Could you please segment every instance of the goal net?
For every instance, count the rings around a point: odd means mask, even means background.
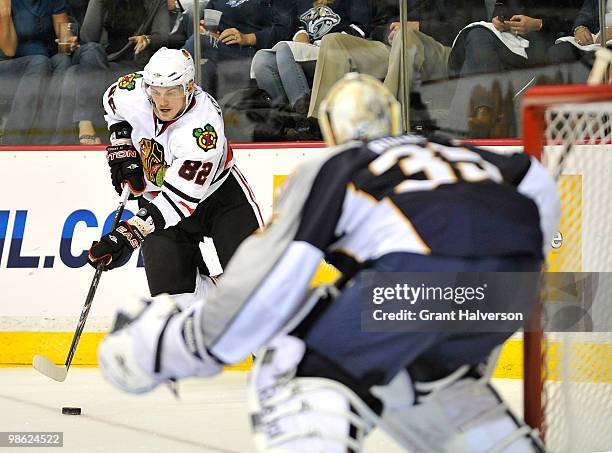
[[[533,317],[531,327],[525,333],[524,412],[527,423],[539,428],[548,450],[555,452],[579,452],[612,451],[612,85],[582,86],[536,86],[526,93],[523,103],[523,136],[525,151],[539,158],[556,178],[562,201],[562,217],[559,231],[553,240],[553,248],[547,260],[548,272],[545,276],[540,306]]]

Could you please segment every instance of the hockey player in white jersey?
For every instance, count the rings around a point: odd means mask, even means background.
[[[210,296],[181,312],[170,296],[133,302],[120,312],[113,331],[99,348],[99,364],[107,380],[131,393],[143,393],[168,380],[219,374],[225,364],[237,363],[262,346],[250,378],[249,405],[257,451],[346,453],[361,451],[363,437],[377,424],[410,452],[536,452],[541,448],[531,429],[515,419],[488,382],[484,366],[492,351],[520,326],[520,321],[500,321],[494,330],[480,329],[479,321],[466,321],[459,330],[419,330],[410,322],[395,330],[370,332],[363,328],[362,290],[370,279],[389,273],[509,273],[510,283],[485,302],[495,309],[530,312],[536,301],[536,283],[546,249],[559,221],[559,201],[554,181],[538,162],[523,154],[503,156],[478,149],[431,141],[415,136],[399,136],[398,103],[376,79],[353,74],[338,82],[321,109],[322,132],[332,148],[328,155],[300,167],[288,180],[268,228],[244,241]],[[333,288],[311,294],[308,287],[315,270],[324,256],[342,272],[341,280]]]
[[[139,197],[139,212],[133,217],[120,225],[92,246],[89,252],[89,262],[95,266],[103,260],[109,270],[126,263],[135,249],[142,245],[145,269],[151,295],[164,293],[183,294],[185,303],[191,302],[193,293],[201,298],[212,281],[206,277],[209,273],[198,247],[204,236],[212,237],[221,266],[225,266],[242,240],[262,225],[261,215],[250,188],[235,164],[233,154],[225,136],[221,109],[212,97],[195,84],[195,73],[193,61],[188,51],[162,48],[153,55],[143,71],[123,76],[104,93],[103,101],[112,143],[107,149],[107,158],[114,187],[119,194],[123,185],[128,184],[133,194]]]

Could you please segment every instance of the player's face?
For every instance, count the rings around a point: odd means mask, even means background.
[[[183,112],[185,108],[186,98],[182,86],[174,86],[172,87],[150,87],[150,93],[154,104],[155,114],[163,121],[170,121]]]

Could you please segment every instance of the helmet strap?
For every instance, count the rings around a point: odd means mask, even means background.
[[[175,120],[181,117],[186,113],[189,108],[195,92],[195,84],[193,88],[193,89],[190,93],[188,85],[183,86],[185,98],[185,105],[183,111],[173,119]]]

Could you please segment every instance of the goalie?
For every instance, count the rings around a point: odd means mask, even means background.
[[[212,237],[221,267],[225,266],[242,240],[262,225],[261,214],[248,184],[236,166],[234,156],[225,137],[221,109],[212,97],[195,84],[195,70],[193,61],[188,51],[164,48],[153,55],[143,71],[126,75],[110,86],[103,97],[106,118],[111,134],[111,146],[107,147],[107,157],[113,185],[119,194],[126,183],[139,201],[139,211],[132,218],[120,222],[116,229],[102,237],[89,251],[89,261],[94,267],[103,262],[111,269],[124,265],[138,247],[142,245],[145,271],[151,296],[167,293],[176,295],[175,300],[184,306],[204,296],[213,283],[198,246],[204,237]]]
[[[432,142],[417,136],[399,136],[398,103],[378,81],[366,76],[350,74],[337,83],[322,106],[320,118],[325,139],[332,148],[326,156],[301,166],[287,182],[271,222],[262,234],[253,235],[242,244],[216,288],[207,298],[181,311],[170,297],[162,296],[151,301],[136,301],[120,313],[114,329],[99,348],[99,365],[106,378],[121,389],[134,393],[147,392],[166,380],[218,374],[225,364],[235,364],[263,346],[252,371],[249,400],[257,451],[345,453],[361,451],[363,437],[377,424],[408,450],[422,452],[541,451],[532,431],[514,418],[480,370],[490,354],[511,333],[442,332],[366,332],[361,329],[360,293],[364,272],[516,272],[537,280],[544,253],[557,226],[560,208],[554,182],[538,162],[523,154],[503,156],[477,149]],[[308,297],[309,282],[323,257],[342,271],[341,284]],[[511,285],[498,303],[519,305],[528,310],[536,300],[517,297],[518,287]]]

